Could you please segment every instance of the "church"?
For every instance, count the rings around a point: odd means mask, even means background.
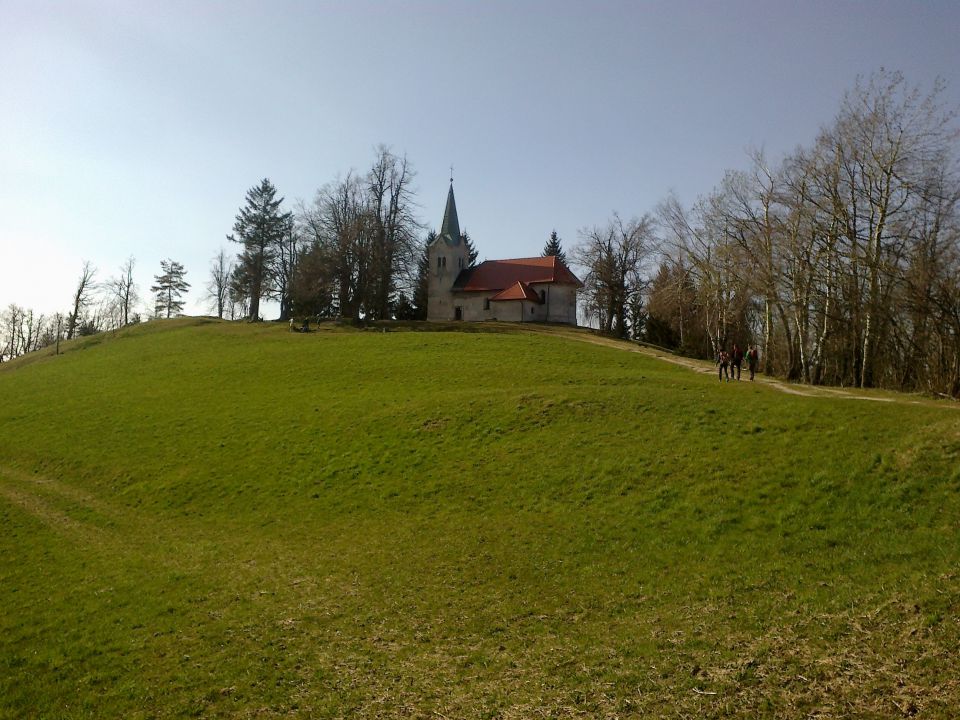
[[[577,324],[577,291],[583,285],[564,263],[554,256],[485,261],[469,268],[469,250],[461,236],[451,179],[441,230],[427,249],[430,268],[428,287],[427,319],[433,321],[469,321],[492,320],[519,322],[544,322]]]

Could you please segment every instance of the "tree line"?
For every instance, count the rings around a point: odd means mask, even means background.
[[[585,283],[580,296],[581,316],[605,333],[662,345],[692,356],[712,357],[733,343],[758,345],[764,372],[806,382],[929,391],[960,397],[960,176],[958,170],[956,110],[945,106],[940,82],[927,92],[908,83],[900,73],[882,71],[858,80],[843,99],[836,117],[821,129],[814,142],[773,163],[761,152],[751,153],[749,169],[728,171],[712,191],[688,207],[671,195],[640,217],[626,219],[615,213],[606,223],[582,229],[569,257]],[[296,315],[364,319],[425,319],[429,270],[425,251],[434,235],[418,220],[412,163],[381,144],[366,172],[352,171],[320,187],[312,200],[288,209],[268,178],[249,189],[227,239],[239,249],[235,254],[221,248],[210,267],[205,294],[219,318],[259,320],[261,299],[276,301],[283,321]],[[12,304],[0,317],[0,359],[23,353],[57,339],[118,327],[138,319],[132,257],[116,276],[98,285],[93,267],[85,263],[69,312],[46,319]],[[152,288],[155,318],[179,314],[187,287],[183,265],[167,259]],[[541,254],[564,256],[560,239],[554,231]],[[469,234],[463,233],[473,265],[478,255]]]
[[[279,321],[294,317],[334,317],[352,320],[425,319],[428,272],[426,251],[435,236],[418,218],[414,182],[416,174],[410,161],[380,144],[369,168],[364,172],[351,171],[319,188],[310,202],[299,201],[293,210],[283,210],[283,200],[268,178],[248,190],[245,203],[239,210],[229,240],[241,247],[234,258],[222,250],[211,272],[211,292],[215,297],[238,304],[244,317],[252,321],[260,320],[259,303],[264,298],[279,303]],[[468,245],[471,266],[478,254],[468,233],[462,232],[461,239]],[[225,305],[218,302],[217,312],[222,318]]]
[[[268,178],[250,189],[236,217],[232,234],[226,238],[241,247],[234,257],[222,250],[211,268],[210,291],[220,318],[232,302],[249,321],[260,320],[260,301],[267,298],[278,303],[280,321],[297,315],[379,319],[394,317],[398,306],[409,303],[416,280],[417,260],[424,247],[412,186],[415,175],[411,162],[380,145],[370,168],[364,173],[352,172],[319,188],[312,202],[299,202],[294,211],[282,209],[283,199]]]
[[[222,247],[210,264],[204,292],[210,308],[219,318],[261,320],[260,302],[265,299],[277,302],[281,321],[296,315],[358,319],[426,318],[426,274],[421,266],[429,236],[423,237],[424,225],[417,219],[412,163],[382,145],[376,148],[374,160],[366,172],[352,171],[320,188],[311,202],[298,202],[294,211],[283,208],[284,200],[268,178],[248,190],[227,240],[239,247],[235,254]],[[65,339],[119,328],[142,319],[139,289],[133,279],[135,260],[131,257],[116,276],[99,283],[97,267],[85,261],[73,293],[71,310],[46,317],[12,304],[0,316],[0,362]],[[167,318],[180,315],[189,286],[183,264],[171,259],[164,260],[150,290],[155,303],[148,317]]]
[[[279,305],[279,320],[300,316],[342,317],[351,319],[426,318],[426,275],[422,267],[429,238],[418,218],[413,183],[416,174],[409,160],[381,145],[376,148],[374,160],[366,172],[352,171],[320,188],[311,202],[298,202],[294,211],[283,208],[284,200],[268,178],[249,189],[227,240],[239,247],[236,254],[222,247],[210,264],[205,290],[210,309],[220,318],[261,320],[261,300],[273,300]],[[99,283],[97,267],[85,261],[73,293],[71,310],[46,317],[12,304],[0,316],[0,362],[58,341],[121,327],[142,320],[139,289],[133,279],[135,260],[131,257],[116,276]],[[172,317],[181,314],[189,286],[183,264],[171,259],[164,260],[150,290],[155,302],[149,317]]]
[[[956,110],[943,104],[943,86],[938,81],[929,92],[909,84],[900,73],[881,71],[858,81],[845,95],[835,118],[820,131],[814,142],[773,163],[761,152],[752,153],[749,169],[729,171],[709,194],[687,208],[672,195],[640,219],[625,221],[616,215],[606,225],[582,230],[573,255],[585,272],[584,309],[604,331],[669,347],[693,356],[710,357],[734,343],[758,345],[764,371],[803,382],[926,391],[960,397],[960,177],[958,169]]]
[[[0,362],[67,340],[121,328],[128,325],[142,322],[140,289],[134,280],[135,258],[131,256],[121,266],[118,273],[101,282],[97,280],[98,268],[88,261],[83,262],[79,278],[72,292],[71,310],[45,315],[12,303],[0,313]],[[182,264],[168,259],[161,262],[161,273],[154,277],[155,283],[150,289],[154,296],[153,317],[172,317],[180,314],[184,305],[183,296],[191,285],[185,280],[186,270]]]

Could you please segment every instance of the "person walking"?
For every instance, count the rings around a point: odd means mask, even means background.
[[[730,376],[732,380],[735,372],[737,381],[741,380],[741,371],[744,355],[743,350],[736,344],[734,344],[731,356]]]
[[[722,383],[725,377],[728,383],[730,380],[728,369],[730,358],[729,353],[723,348],[721,348],[718,355],[717,363],[719,367],[718,374],[718,380]]]
[[[749,347],[746,357],[750,376],[750,381],[754,381],[756,371],[758,363],[758,352],[756,346],[754,345]]]

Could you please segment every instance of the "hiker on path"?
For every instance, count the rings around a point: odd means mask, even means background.
[[[749,347],[746,357],[750,376],[750,381],[754,380],[756,370],[758,363],[758,351],[755,345]]]
[[[736,370],[736,380],[740,381],[741,370],[744,354],[737,344],[734,344],[731,356],[731,361],[730,376],[732,380]]]
[[[718,381],[723,382],[724,377],[726,377],[728,383],[730,379],[728,372],[728,367],[730,360],[729,354],[725,349],[721,348],[718,355],[717,363],[719,367],[718,376]]]

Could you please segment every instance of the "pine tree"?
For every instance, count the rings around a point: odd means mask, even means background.
[[[427,310],[430,266],[429,265],[429,248],[436,238],[436,233],[432,230],[428,232],[420,259],[418,262],[418,269],[415,287],[413,292],[412,303],[415,309],[413,320],[427,320]]]
[[[259,321],[259,301],[266,293],[267,273],[276,256],[277,248],[287,235],[292,221],[292,214],[278,211],[284,198],[275,199],[277,190],[267,178],[247,192],[245,206],[241,208],[236,218],[233,235],[227,235],[228,239],[244,246],[238,256],[238,267],[249,282],[249,299],[248,320]]]
[[[461,241],[465,243],[468,251],[468,260],[467,267],[473,267],[476,265],[476,261],[478,257],[478,252],[465,229],[461,234]]]
[[[559,261],[566,264],[566,257],[563,251],[561,241],[557,234],[556,229],[551,232],[550,238],[546,244],[542,252],[542,256],[556,256]]]
[[[415,320],[422,319],[418,317],[417,310],[408,298],[405,293],[401,292],[398,296],[393,308],[394,319],[399,320]]]
[[[191,285],[184,280],[186,271],[181,263],[168,259],[161,262],[162,274],[155,276],[156,285],[151,286],[151,290],[155,295],[155,316],[169,318],[182,312],[184,302],[181,298]]]

